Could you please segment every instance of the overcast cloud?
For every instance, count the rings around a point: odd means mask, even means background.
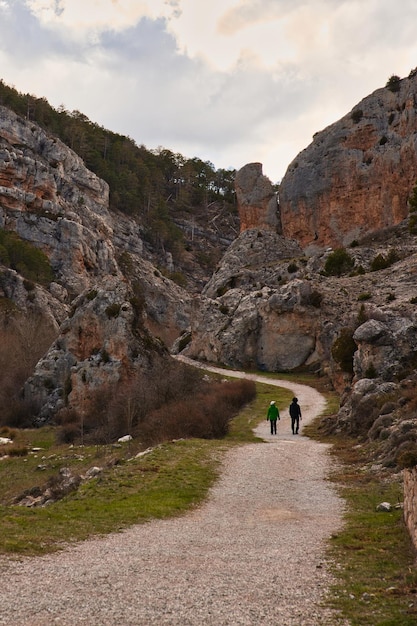
[[[99,124],[130,137],[151,149],[162,146],[185,155],[211,161],[216,167],[239,168],[252,160],[264,163],[264,172],[275,182],[281,179],[293,158],[310,143],[314,133],[343,116],[361,99],[386,83],[391,74],[406,76],[417,64],[417,1],[402,0],[400,7],[391,0],[215,0],[37,0],[0,0],[0,78],[20,91],[47,98],[52,105],[80,111]]]

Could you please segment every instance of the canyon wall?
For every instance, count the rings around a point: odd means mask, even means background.
[[[371,232],[398,224],[408,215],[407,201],[417,178],[417,77],[413,75],[400,81],[396,92],[383,87],[362,100],[344,117],[315,135],[312,143],[295,158],[289,166],[280,186],[279,197],[283,236],[297,240],[306,251],[327,246],[339,247],[345,246]]]

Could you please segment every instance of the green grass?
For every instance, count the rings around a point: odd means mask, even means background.
[[[398,508],[386,513],[377,511],[377,505],[385,500],[393,505],[401,505],[403,498],[402,482],[398,476],[392,476],[387,469],[376,474],[369,469],[370,447],[344,435],[328,436],[321,434],[320,424],[323,419],[319,419],[307,428],[309,436],[331,444],[331,453],[335,460],[335,469],[331,479],[346,504],[343,528],[329,542],[328,552],[337,582],[331,590],[330,604],[354,626],[415,626],[417,622],[417,571],[415,565],[415,551],[405,525],[402,508]],[[332,399],[327,414],[331,414]]]
[[[376,503],[385,500],[396,503],[398,496],[398,485],[388,486],[382,490],[379,483],[372,482],[363,487],[341,491],[349,506],[345,526],[342,532],[331,539],[330,555],[343,567],[337,569],[339,581],[333,588],[332,605],[349,618],[353,626],[381,626],[390,624],[398,626],[409,626],[417,624],[417,607],[414,601],[417,583],[417,576],[413,563],[411,542],[405,530],[401,509],[386,513],[376,512]]]

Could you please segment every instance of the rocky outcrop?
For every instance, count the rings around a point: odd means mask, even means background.
[[[382,88],[365,98],[340,120],[316,134],[311,144],[297,156],[289,166],[280,186],[280,206],[283,235],[297,240],[304,249],[311,250],[326,246],[345,246],[367,234],[400,223],[408,214],[407,200],[417,178],[417,75],[401,80],[398,91]]]
[[[302,256],[302,250],[296,241],[289,240],[271,231],[258,229],[251,229],[242,232],[229,247],[211,278],[202,291],[203,295],[214,298],[232,288],[242,287],[246,290],[259,289],[266,285],[278,285],[292,277],[288,267],[294,259]]]
[[[404,519],[415,549],[417,549],[417,467],[404,470]]]
[[[167,352],[163,345],[151,336],[144,327],[144,303],[126,281],[121,281],[116,278],[103,279],[98,288],[82,294],[73,301],[71,313],[61,325],[58,338],[46,354],[37,364],[33,375],[25,384],[24,397],[31,405],[38,407],[37,424],[47,422],[61,409],[65,407],[74,409],[79,414],[87,413],[91,402],[99,389],[109,389],[117,383],[124,381],[137,374],[139,370],[145,372],[150,366],[154,355],[159,354],[168,358]]]
[[[263,370],[278,371],[290,370],[316,359],[317,309],[311,304],[313,291],[310,282],[297,277],[297,272],[303,265],[300,261],[301,251],[298,244],[270,231],[245,230],[235,241],[224,256],[220,265],[200,297],[194,297],[191,330],[191,340],[186,349],[186,354],[194,358],[241,367],[256,367]]]
[[[237,367],[249,368],[272,371],[284,371],[291,370],[303,364],[314,351],[317,321],[313,311],[306,315],[310,291],[309,285],[300,281],[292,281],[285,289],[273,291],[266,287],[258,292],[245,293],[243,289],[232,289],[222,296],[214,300],[203,297],[196,302],[192,318],[192,340],[185,353],[190,357],[211,362],[217,362]]]
[[[144,259],[144,248],[139,226],[134,220],[118,213],[110,213],[108,203],[108,185],[86,168],[82,160],[63,143],[34,124],[17,116],[8,109],[0,106],[0,228],[17,232],[19,236],[43,250],[50,260],[56,278],[49,290],[50,296],[59,300],[69,312],[72,298],[93,287],[109,275],[123,281],[125,275],[133,272],[135,281],[143,275],[145,307],[149,309],[148,322],[168,342],[172,336],[174,320],[186,317],[189,297],[185,291],[168,281]],[[184,328],[183,320],[176,332],[176,336]]]
[[[57,279],[69,293],[74,295],[79,293],[99,277],[118,273],[112,241],[112,221],[108,208],[108,185],[87,169],[80,158],[57,139],[49,135],[36,125],[20,118],[4,107],[0,107],[0,227],[17,232],[19,236],[44,250],[49,257]]]
[[[56,340],[38,364],[32,377],[25,385],[25,398],[39,410],[38,421],[48,421],[63,405],[82,411],[92,391],[121,380],[148,366],[152,353],[168,355],[160,340],[168,346],[189,324],[190,297],[183,289],[166,278],[146,259],[139,224],[129,217],[109,212],[109,186],[87,169],[81,159],[69,148],[35,124],[19,117],[5,107],[0,107],[0,228],[17,233],[20,237],[43,251],[49,259],[54,275],[53,281],[48,285],[37,285],[23,279],[18,270],[1,267],[0,297],[20,310],[36,312],[46,318],[54,329]]]
[[[274,232],[281,233],[281,227],[277,195],[269,179],[262,174],[262,163],[250,163],[241,168],[236,174],[235,185],[240,223],[240,231],[255,228],[262,230],[270,230]]]

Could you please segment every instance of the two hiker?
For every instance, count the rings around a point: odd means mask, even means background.
[[[298,403],[298,399],[294,397],[290,406],[289,411],[291,419],[291,426],[293,434],[298,434],[299,430],[299,423],[302,418],[301,413],[301,409]],[[277,434],[277,420],[280,420],[280,416],[278,408],[276,405],[275,401],[271,401],[267,413],[267,420],[270,421],[271,435]]]

